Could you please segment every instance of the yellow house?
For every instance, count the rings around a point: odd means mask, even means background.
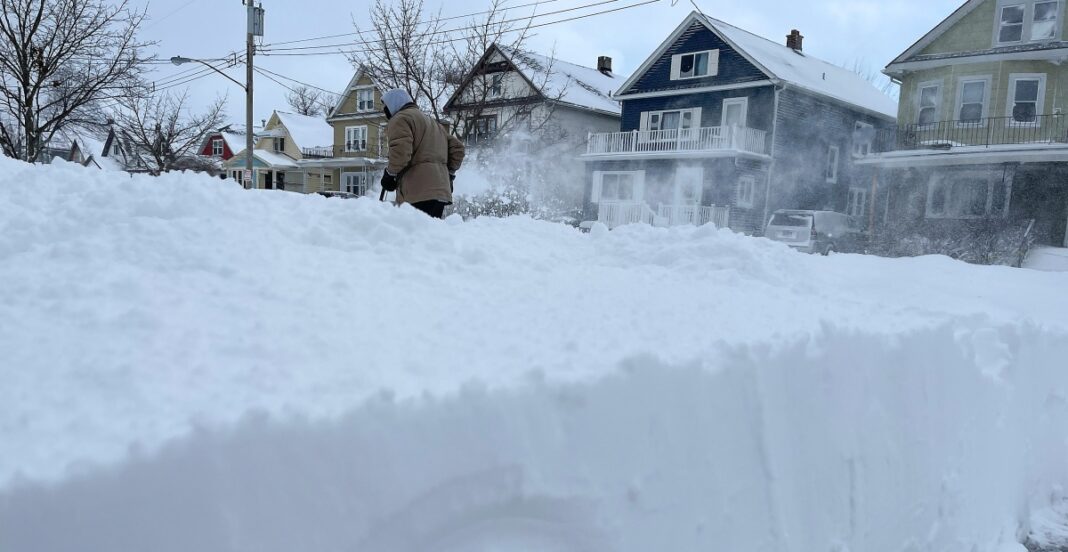
[[[325,119],[278,111],[274,111],[257,138],[253,152],[253,183],[252,188],[286,190],[308,193],[327,189],[332,185],[330,171],[308,166],[308,162],[323,157],[329,157],[333,149],[333,131]],[[239,181],[246,166],[245,150],[241,150],[223,165],[229,177]]]
[[[346,88],[344,93],[325,119],[275,111],[265,125],[262,134],[257,134],[257,142],[253,153],[254,165],[254,187],[260,189],[279,189],[306,193],[325,192],[344,192],[359,195],[370,195],[379,175],[386,165],[384,135],[386,119],[382,110],[381,93],[362,70],[358,70]],[[240,181],[246,165],[245,154],[241,151],[225,163],[224,167],[230,177]]]
[[[384,131],[387,121],[382,110],[381,93],[361,68],[355,73],[338,102],[331,110],[326,120],[332,128],[333,149],[330,156],[307,161],[306,166],[324,170],[333,184],[324,189],[363,195],[367,195],[377,182],[376,178],[385,167],[386,149]]]

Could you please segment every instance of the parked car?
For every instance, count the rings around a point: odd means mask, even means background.
[[[338,191],[321,191],[317,194],[330,198],[339,198],[352,199],[360,197],[359,195],[348,192]]]
[[[779,210],[774,213],[767,224],[765,235],[768,239],[784,243],[802,252],[811,253],[827,254],[833,251],[842,252],[862,252],[867,238],[857,220],[848,215],[831,211],[801,210]]]

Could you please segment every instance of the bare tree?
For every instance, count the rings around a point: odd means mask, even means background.
[[[873,69],[865,60],[858,58],[850,65],[841,66],[857,74],[888,96],[896,100],[899,96],[900,91],[898,85],[889,77]]]
[[[203,170],[209,168],[209,164],[198,159],[196,149],[207,134],[220,126],[225,118],[225,98],[219,98],[202,112],[192,114],[187,108],[188,92],[177,94],[163,92],[152,95],[137,95],[123,100],[121,109],[116,113],[115,124],[132,141],[131,145],[141,153],[148,165],[149,172],[155,175],[172,170],[183,169]]]
[[[37,160],[43,147],[66,125],[100,117],[101,102],[124,94],[138,82],[145,61],[139,53],[148,44],[137,39],[137,32],[145,17],[145,12],[128,9],[129,0],[0,0],[0,149],[6,155],[30,161]]]
[[[318,90],[302,85],[292,90],[286,97],[287,102],[296,113],[307,116],[320,116],[326,114],[330,109],[335,99],[333,96],[322,91]]]
[[[501,114],[497,131],[502,132],[521,123],[539,126],[531,117],[538,104],[551,111],[554,101],[563,95],[565,86],[550,87],[550,81],[560,83],[553,70],[553,56],[539,59],[525,54],[524,45],[530,34],[530,21],[521,26],[506,18],[505,0],[494,0],[482,18],[471,21],[457,30],[447,29],[442,16],[425,11],[424,0],[376,0],[370,11],[370,29],[362,30],[356,25],[358,36],[370,44],[351,54],[350,59],[354,66],[361,67],[380,89],[400,88],[408,91],[420,106],[439,121],[448,122],[457,135],[463,134],[466,120],[475,120],[495,104],[508,103],[512,107]],[[502,84],[493,80],[488,67],[479,65],[486,51],[493,45],[501,47],[534,73],[532,84],[549,97],[527,98],[500,101],[494,93]],[[446,103],[460,85],[466,90],[462,108],[446,110]]]

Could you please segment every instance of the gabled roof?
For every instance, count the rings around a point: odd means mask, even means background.
[[[298,148],[307,148],[333,145],[334,129],[324,118],[307,116],[285,112],[275,111],[279,121],[285,128]]]
[[[887,67],[903,62],[917,54],[940,37],[963,18],[973,11],[986,0],[968,0],[960,7],[891,62]]]
[[[357,69],[349,83],[344,89],[342,94],[338,96],[337,101],[327,115],[328,119],[335,117],[339,112],[345,102],[348,98],[351,92],[358,86],[358,82],[362,79],[365,74],[364,66],[357,67]]]
[[[254,158],[271,167],[278,168],[298,168],[296,160],[284,154],[265,149],[253,149],[253,156]],[[244,167],[245,159],[243,148],[233,157],[223,164],[227,167]]]
[[[684,32],[697,21],[703,25],[760,70],[772,80],[799,88],[859,108],[888,119],[896,119],[897,102],[879,90],[857,73],[792,49],[778,42],[770,40],[724,22],[696,12],[692,12],[627,81],[619,90],[624,91],[633,86],[650,67],[665,54]],[[618,98],[626,98],[622,93]]]
[[[620,103],[611,97],[621,79],[615,74],[604,74],[596,69],[582,66],[538,54],[518,50],[493,44],[487,50],[477,64],[469,72],[444,106],[448,111],[459,99],[468,85],[478,73],[478,69],[497,51],[541,97],[571,107],[619,116],[621,111]]]
[[[614,74],[606,74],[595,69],[525,51],[520,51],[500,46],[499,50],[528,81],[543,83],[539,92],[548,99],[559,98],[558,102],[580,108],[609,113],[617,115],[621,114],[621,105],[610,96],[622,79]]]

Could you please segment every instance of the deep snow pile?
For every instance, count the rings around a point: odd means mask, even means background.
[[[893,260],[858,256],[813,257],[720,230],[635,228],[589,233],[521,218],[438,221],[372,201],[239,190],[227,182],[186,175],[127,178],[71,166],[36,167],[0,160],[0,550],[506,550],[1015,551],[1034,526],[1055,534],[1068,472],[1068,274],[965,265],[938,257]]]

